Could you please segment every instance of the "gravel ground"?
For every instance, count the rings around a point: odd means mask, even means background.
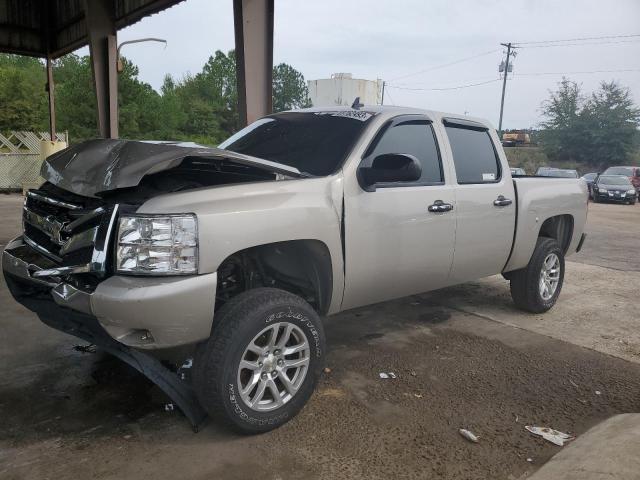
[[[0,433],[0,478],[7,479],[169,479],[252,478],[279,479],[368,478],[517,479],[529,475],[561,449],[527,433],[524,424],[546,425],[578,435],[612,414],[640,411],[640,366],[634,356],[638,318],[630,303],[640,292],[636,269],[627,256],[636,256],[639,207],[592,205],[589,220],[590,245],[568,265],[568,276],[559,305],[543,317],[516,312],[508,298],[508,284],[499,277],[343,313],[327,319],[329,373],[323,376],[319,389],[299,416],[277,431],[255,437],[238,437],[212,424],[194,435],[179,411],[164,412],[165,397],[136,372],[101,353],[83,353],[72,349],[79,342],[40,324],[33,315],[11,300],[3,283],[0,288]],[[0,211],[5,219],[0,227],[0,244],[6,242],[19,227],[20,198],[0,196]],[[469,443],[457,433],[462,426],[480,436],[479,444]],[[379,379],[379,372],[395,372],[397,379]],[[617,346],[628,340],[631,350]],[[622,249],[615,243],[625,238]]]

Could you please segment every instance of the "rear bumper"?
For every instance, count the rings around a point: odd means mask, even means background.
[[[2,255],[2,265],[4,274],[12,294],[17,301],[37,313],[43,322],[52,326],[48,319],[70,310],[91,318],[112,338],[127,346],[145,350],[171,348],[196,343],[209,337],[212,325],[217,281],[216,273],[184,277],[168,277],[160,278],[113,276],[102,281],[92,292],[83,291],[61,277],[33,277],[35,271],[52,268],[51,262],[23,242],[20,236],[8,244]],[[42,309],[43,302],[48,306]]]

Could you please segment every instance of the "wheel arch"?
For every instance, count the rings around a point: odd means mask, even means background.
[[[547,218],[542,224],[537,237],[545,237],[554,238],[559,244],[564,254],[566,254],[573,238],[574,226],[574,217],[570,214],[562,214]]]
[[[218,268],[218,278],[215,310],[217,311],[224,302],[249,289],[260,287],[275,287],[300,296],[310,303],[319,315],[327,315],[332,300],[334,279],[331,254],[329,248],[323,241],[315,239],[297,239],[263,244],[246,248],[233,253],[224,259]]]

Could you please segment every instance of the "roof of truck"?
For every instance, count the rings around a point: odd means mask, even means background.
[[[493,130],[493,125],[487,120],[482,118],[469,116],[462,114],[451,113],[422,109],[411,107],[381,105],[363,105],[358,109],[346,106],[314,107],[291,111],[294,112],[363,112],[375,115],[381,115],[385,117],[391,117],[403,114],[418,114],[425,115],[432,120],[438,120],[444,118],[458,119],[470,122],[478,123]]]

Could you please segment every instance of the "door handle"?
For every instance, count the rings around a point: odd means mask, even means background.
[[[428,211],[434,213],[441,213],[448,212],[452,210],[453,210],[453,205],[448,203],[445,203],[441,200],[436,200],[433,204],[428,206]]]
[[[499,195],[497,199],[493,202],[494,206],[500,207],[507,206],[512,204],[512,200],[510,199],[505,198],[503,195]]]

